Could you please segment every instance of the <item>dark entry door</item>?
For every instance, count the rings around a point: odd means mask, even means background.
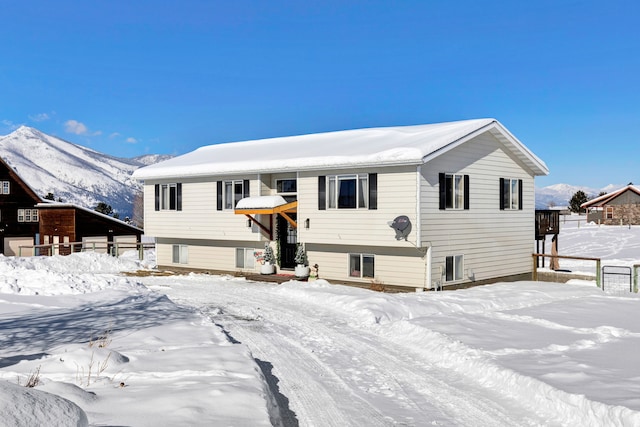
[[[295,266],[295,259],[297,244],[297,232],[296,228],[292,227],[286,219],[278,214],[277,219],[278,235],[280,246],[280,267],[286,269],[293,269]],[[287,215],[295,221],[296,217],[295,212]]]

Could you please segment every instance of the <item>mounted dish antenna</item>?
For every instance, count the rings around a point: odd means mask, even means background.
[[[411,222],[407,216],[402,215],[397,217],[392,221],[387,224],[396,231],[396,237],[395,235],[396,240],[406,240],[412,228]]]

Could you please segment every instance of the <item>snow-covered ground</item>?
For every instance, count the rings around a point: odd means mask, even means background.
[[[640,324],[635,322],[640,304],[637,294],[601,292],[593,282],[577,281],[566,284],[535,282],[504,283],[456,291],[388,294],[330,284],[323,280],[307,283],[293,281],[279,285],[221,276],[202,275],[130,277],[120,273],[148,267],[133,258],[115,258],[94,254],[78,254],[66,258],[0,258],[0,425],[87,425],[104,426],[211,425],[256,426],[264,425],[341,426],[532,426],[625,426],[640,425],[640,367],[635,356],[640,344]],[[640,227],[605,227],[569,222],[561,225],[560,254],[603,258],[603,264],[630,265],[637,263]],[[569,260],[561,262],[561,268],[589,272],[591,267]],[[30,377],[39,381],[35,387],[24,387]]]

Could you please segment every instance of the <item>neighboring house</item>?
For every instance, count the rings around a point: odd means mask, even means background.
[[[8,256],[17,255],[21,245],[33,245],[38,238],[39,228],[39,215],[35,205],[43,201],[41,197],[36,194],[34,190],[19,177],[13,168],[8,165],[4,160],[0,158],[0,253]]]
[[[38,196],[35,192],[7,163],[0,159],[0,234],[2,238],[2,254],[7,256],[43,254],[51,254],[49,248],[33,248],[38,245],[55,245],[55,253],[67,254],[72,251],[72,245],[57,245],[65,243],[83,242],[85,249],[95,249],[105,252],[112,249],[112,243],[117,243],[120,249],[134,247],[139,240],[143,230],[116,219],[91,210],[74,205],[47,201]],[[73,250],[78,251],[83,249],[82,245],[77,245]]]
[[[142,230],[120,220],[98,212],[75,205],[54,202],[35,205],[39,212],[40,222],[39,232],[41,245],[54,245],[55,254],[67,255],[73,251],[91,250],[116,254],[116,247],[119,256],[124,250],[135,250],[141,239]],[[82,243],[82,245],[64,245],[72,242]],[[45,253],[50,254],[51,250]]]
[[[296,244],[305,246],[310,265],[319,265],[319,277],[335,282],[392,285],[423,289],[526,277],[533,271],[531,257],[535,232],[534,177],[547,174],[547,166],[495,119],[481,119],[437,124],[352,130],[206,146],[176,158],[137,170],[133,176],[144,181],[145,233],[156,238],[157,264],[163,267],[245,272],[258,272],[258,261],[267,240],[274,246],[281,270],[293,267]]]
[[[600,196],[582,204],[581,207],[587,210],[587,221],[602,224],[612,225],[613,224],[627,224],[636,225],[640,224],[640,188],[631,184],[625,187],[613,192]]]

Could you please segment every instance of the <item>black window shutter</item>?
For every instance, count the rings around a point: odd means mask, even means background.
[[[518,198],[519,204],[518,209],[521,210],[523,209],[523,181],[524,180],[520,179],[518,181]]]
[[[439,173],[439,208],[440,210],[444,210],[446,205],[446,177],[445,173]]]
[[[369,185],[369,209],[373,210],[377,210],[377,173],[372,173],[368,175]]]
[[[176,210],[181,211],[182,209],[182,184],[177,182],[176,187]]]
[[[469,175],[464,175],[464,208],[465,210],[469,210],[469,206],[470,194],[469,187],[470,189],[470,182]]]
[[[243,198],[249,197],[250,195],[250,181],[248,180],[244,180],[243,183]]]
[[[505,209],[505,205],[504,201],[505,197],[505,179],[500,177],[499,182],[499,201],[500,199],[499,206],[500,210],[504,210]]]
[[[216,205],[216,209],[219,211],[223,210],[223,182],[221,181],[217,181],[217,193],[216,198],[217,196]]]
[[[319,176],[318,179],[318,209],[321,210],[326,210],[326,177],[324,176]]]
[[[155,211],[159,211],[160,209],[160,186],[161,185],[157,184],[155,186]]]

